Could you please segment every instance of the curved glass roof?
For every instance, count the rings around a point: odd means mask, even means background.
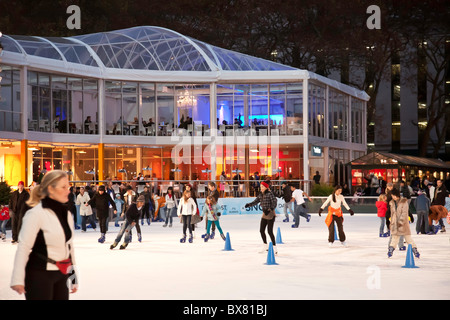
[[[63,38],[27,36],[10,36],[4,35],[1,40],[4,50],[34,56],[96,67],[103,66],[107,68],[144,70],[173,71],[216,71],[220,70],[237,71],[261,71],[284,70],[297,70],[295,68],[221,48],[187,37],[174,31],[159,27],[142,26],[114,31],[97,33]]]

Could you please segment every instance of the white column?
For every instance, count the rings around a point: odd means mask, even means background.
[[[105,83],[103,79],[99,79],[98,82],[98,132],[100,136],[100,143],[103,143],[104,134],[105,130],[105,115],[104,117],[105,111]]]
[[[23,133],[23,139],[29,140],[28,139],[28,115],[29,103],[27,85],[28,71],[27,66],[25,66],[21,68],[20,75],[20,90],[21,108],[22,112],[21,117],[21,125]]]
[[[308,79],[304,79],[303,82],[303,140],[303,162],[304,180],[310,180],[309,159],[309,136],[308,123],[309,119],[308,106]],[[309,194],[309,183],[305,183],[303,187],[303,191],[307,194]]]

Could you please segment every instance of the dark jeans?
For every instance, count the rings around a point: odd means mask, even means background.
[[[191,220],[192,216],[190,215],[182,215],[183,227],[183,234],[186,235],[186,231],[187,227],[189,229],[189,233],[192,234],[192,227]]]
[[[100,231],[103,235],[104,234],[107,232],[107,222],[108,216],[103,216],[105,217],[98,217],[98,222],[100,226]]]
[[[329,235],[328,242],[329,242],[333,243],[335,239],[335,222],[338,230],[338,236],[340,241],[342,242],[346,240],[346,238],[345,234],[343,230],[343,217],[338,217],[332,214],[333,220],[328,229],[329,229]]]
[[[22,222],[22,214],[21,216],[20,212],[13,212],[10,210],[11,223],[12,239],[14,241],[18,241],[18,237],[20,230]]]
[[[63,274],[59,271],[35,270],[31,269],[27,269],[25,279],[25,298],[28,300],[69,300],[69,290],[66,282],[67,282],[69,276]]]
[[[275,218],[269,220],[262,218],[260,224],[260,233],[263,241],[266,245],[267,241],[265,232],[266,226],[270,238],[273,245],[274,247],[276,244],[275,237],[273,233],[273,228],[275,220]]]
[[[92,214],[88,216],[81,216],[82,221],[81,222],[81,226],[83,231],[86,231],[86,221],[88,220],[91,225],[92,228],[95,229],[96,229],[96,225],[95,220],[93,214]]]

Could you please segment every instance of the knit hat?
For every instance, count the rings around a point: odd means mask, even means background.
[[[145,197],[142,195],[137,198],[137,202],[145,202]]]
[[[18,184],[19,185],[23,185],[24,187],[24,182],[23,181],[19,181]]]
[[[268,189],[269,189],[269,187],[268,182],[267,184],[264,180],[262,183],[261,181],[261,185],[262,185]]]

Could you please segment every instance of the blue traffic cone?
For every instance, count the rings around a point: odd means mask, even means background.
[[[268,250],[267,261],[265,264],[268,265],[278,265],[275,260],[275,255],[274,253],[273,246],[272,242],[270,242]]]
[[[225,243],[225,247],[223,251],[234,251],[234,249],[232,249],[230,239],[229,233],[227,232]]]
[[[279,244],[285,244],[282,241],[281,233],[280,228],[281,227],[278,227],[276,239],[276,243]]]
[[[402,268],[420,268],[416,266],[415,265],[414,260],[414,256],[412,250],[412,246],[410,243],[408,246],[406,259],[405,264]]]

